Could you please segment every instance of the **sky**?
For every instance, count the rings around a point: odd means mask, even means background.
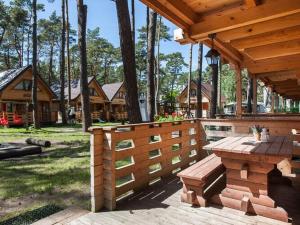
[[[92,29],[100,27],[101,36],[105,38],[111,42],[115,47],[119,47],[119,38],[118,23],[117,19],[115,3],[110,0],[84,0],[84,3],[88,5],[88,9],[87,28]],[[181,52],[185,59],[186,63],[190,62],[189,61],[189,45],[181,45],[173,40],[168,42],[161,42],[161,53],[167,54],[178,51]],[[61,0],[56,0],[52,3],[47,0],[37,0],[37,2],[45,5],[45,12],[38,12],[38,18],[47,18],[51,15],[53,11],[57,11],[57,15],[61,15]],[[137,29],[146,24],[146,9],[145,5],[138,0],[136,0],[136,29]],[[73,28],[77,29],[78,25],[77,20],[77,11],[76,0],[69,0],[69,12],[70,22]],[[193,55],[193,70],[197,69],[198,46],[194,46]],[[170,28],[170,33],[173,38],[173,31],[178,28],[166,19],[164,19],[164,23]],[[203,60],[204,64],[203,68],[206,68],[206,62],[207,61]],[[208,51],[205,47],[204,52]],[[5,1],[9,3],[9,0]],[[130,0],[129,1],[130,6]]]

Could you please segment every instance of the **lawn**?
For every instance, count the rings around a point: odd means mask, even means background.
[[[42,155],[30,156],[0,161],[0,221],[1,221],[27,211],[47,205],[54,204],[63,208],[74,205],[90,210],[90,186],[89,161],[90,157],[89,152],[89,134],[81,132],[80,126],[70,126],[64,127],[54,126],[35,130],[27,130],[23,128],[14,128],[0,129],[0,143],[5,142],[23,142],[27,137],[31,137],[50,140],[53,145],[47,149],[43,149]]]

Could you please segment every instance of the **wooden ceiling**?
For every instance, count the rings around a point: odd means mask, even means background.
[[[230,63],[242,68],[247,68],[250,73],[260,79],[273,89],[277,93],[285,97],[300,100],[300,0],[140,0],[154,10],[168,19],[182,29],[184,38],[177,40],[183,44],[201,42],[211,47],[211,42],[208,38],[209,34],[216,33],[217,37],[215,41],[215,45],[225,59]]]

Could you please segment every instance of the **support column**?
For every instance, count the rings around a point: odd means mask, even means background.
[[[271,113],[274,113],[275,111],[275,94],[271,88],[270,92],[271,90]]]
[[[210,118],[216,118],[217,108],[218,89],[218,65],[211,65],[212,69],[212,82],[211,99],[211,103]]]
[[[242,115],[242,77],[241,70],[239,66],[237,66],[235,67],[236,75],[236,115],[239,119]]]
[[[90,162],[91,184],[91,208],[92,212],[97,212],[103,208],[104,204],[104,189],[103,182],[104,184],[103,167],[103,130],[98,128],[93,130],[90,139]]]
[[[255,74],[253,77],[253,106],[252,108],[253,114],[257,113],[257,78]]]

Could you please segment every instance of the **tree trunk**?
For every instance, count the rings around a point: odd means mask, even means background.
[[[127,0],[116,0],[116,4],[118,19],[119,27],[120,43],[123,63],[124,71],[124,81],[125,87],[127,91],[126,100],[126,104],[128,113],[129,121],[132,123],[138,123],[142,122],[141,114],[140,112],[138,98],[136,71],[136,67],[134,51],[132,39],[132,34],[131,30],[130,19]]]
[[[218,89],[218,65],[211,65],[212,69],[212,83],[211,98],[210,107],[211,105],[210,114],[210,118],[216,118],[217,108]]]
[[[252,107],[253,91],[253,77],[252,79],[249,75],[248,77],[248,81],[247,92],[247,113],[252,113]]]
[[[81,93],[82,115],[82,120],[83,124],[82,128],[84,132],[87,132],[92,123],[91,118],[90,108],[88,80],[87,71],[87,62],[86,41],[86,35],[87,13],[87,5],[83,5],[83,0],[77,0],[78,18],[78,43],[80,54],[80,83]]]
[[[27,37],[27,67],[30,63],[30,32],[28,32]]]
[[[155,47],[156,31],[157,17],[157,13],[153,11],[150,14],[149,33],[147,43],[148,41],[147,58],[147,101],[148,117],[151,122],[155,121],[154,120],[155,110],[155,92],[154,73],[155,53]]]
[[[156,85],[155,102],[155,114],[158,115],[159,111],[159,99],[160,81],[160,40],[161,30],[162,20],[162,16],[159,16],[159,22],[157,34],[157,42],[158,40],[157,47],[157,58],[156,75]]]
[[[62,21],[61,40],[60,67],[60,82],[61,86],[60,91],[60,108],[62,119],[62,124],[67,124],[67,120],[65,106],[65,38],[65,33],[66,29],[65,24],[65,0],[61,0],[62,6]]]
[[[150,10],[148,6],[146,9],[146,38],[148,41],[149,30],[149,24]],[[148,42],[147,43],[147,50],[148,48]]]
[[[218,85],[218,112],[220,115],[223,111],[222,106],[222,81],[221,83],[222,75],[222,61],[220,58],[219,65],[219,70]]]
[[[40,127],[38,112],[38,108],[37,91],[37,81],[38,77],[37,66],[37,8],[36,10],[37,4],[37,0],[33,0],[32,4],[33,16],[32,44],[33,49],[32,60],[32,75],[33,73],[32,80],[32,94],[33,114],[33,119],[34,127],[37,129],[41,128]]]
[[[51,85],[53,74],[53,60],[54,46],[53,47],[54,43],[51,43],[50,50],[50,55],[49,64],[49,68],[48,83],[50,87]]]
[[[134,52],[135,54],[135,0],[131,0],[131,15],[132,13],[131,18],[132,16],[131,21],[132,27],[131,25],[132,33],[132,38],[133,42]]]
[[[66,8],[66,39],[67,57],[67,68],[68,86],[68,107],[70,107],[71,97],[71,71],[70,54],[70,29],[69,16],[69,12],[68,1],[70,0],[65,0]]]
[[[198,58],[198,71],[197,88],[197,106],[196,117],[198,118],[202,118],[203,114],[202,105],[202,78],[203,60],[203,44],[201,43],[199,43]]]
[[[188,105],[188,112],[187,110],[188,118],[192,117],[191,116],[191,92],[190,94],[191,88],[191,84],[192,68],[192,60],[193,54],[192,56],[193,50],[193,44],[190,44],[190,55],[189,70],[187,91]]]

